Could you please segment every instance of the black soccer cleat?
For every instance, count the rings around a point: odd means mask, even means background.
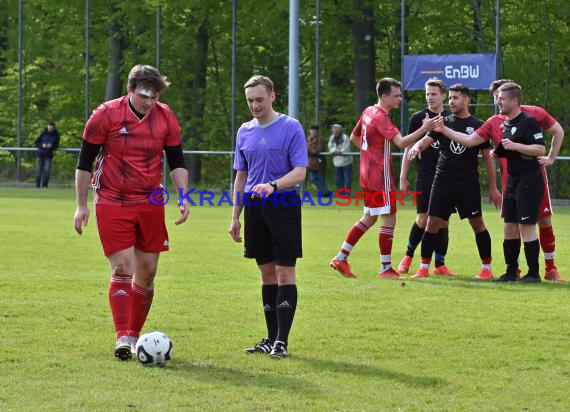
[[[509,282],[515,282],[518,280],[516,274],[510,274],[506,273],[502,275],[499,278],[494,280],[494,282],[506,283]]]
[[[248,354],[258,354],[256,353],[264,354],[268,354],[272,351],[273,342],[267,338],[263,338],[260,342],[256,344],[252,347],[245,349],[244,352]]]
[[[280,341],[275,341],[275,342],[271,351],[270,354],[271,357],[279,359],[284,358],[288,356],[287,347],[287,346],[284,342]]]
[[[541,279],[539,275],[537,274],[528,274],[523,277],[520,280],[521,283],[529,284],[534,283],[540,283],[541,281]]]
[[[126,336],[122,336],[117,340],[116,345],[114,349],[114,356],[123,361],[132,359],[131,344],[130,337]]]

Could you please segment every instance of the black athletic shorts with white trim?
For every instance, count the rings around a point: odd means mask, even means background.
[[[447,220],[456,208],[461,219],[468,218],[473,218],[482,216],[481,205],[481,194],[480,185],[478,177],[474,177],[465,179],[452,179],[440,176],[436,174],[432,188],[429,206],[428,215],[438,217]]]
[[[507,183],[507,189],[504,196],[502,206],[502,210],[504,214],[504,221],[508,223],[533,224],[537,223],[539,208],[543,199],[545,190],[544,179],[539,170],[533,170],[516,176],[509,175]]]
[[[255,258],[258,264],[274,262],[276,265],[294,267],[297,259],[302,257],[301,207],[299,197],[297,193],[288,192],[270,196],[265,199],[265,205],[262,200],[249,198],[244,203],[244,257],[249,258]]]

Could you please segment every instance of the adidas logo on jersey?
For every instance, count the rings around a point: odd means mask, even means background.
[[[543,211],[544,212],[546,213],[551,211],[550,210],[548,207],[545,207]]]
[[[168,240],[166,240],[163,242],[163,246],[168,246],[169,244]]]
[[[128,132],[126,128],[127,127],[122,127],[119,131],[120,134],[128,134]]]
[[[262,138],[259,142],[259,144],[267,144],[266,140],[264,139],[266,138]]]
[[[112,294],[113,298],[115,296],[126,296],[130,295],[124,290],[120,289],[116,291]]]

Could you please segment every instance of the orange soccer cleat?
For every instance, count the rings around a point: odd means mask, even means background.
[[[418,279],[425,278],[429,277],[429,269],[420,267],[417,271],[413,276],[410,277],[413,279]]]
[[[434,267],[433,273],[434,275],[447,276],[453,276],[457,274],[448,268],[449,267],[444,266]]]
[[[478,275],[475,276],[474,279],[479,280],[490,280],[494,278],[492,271],[488,269],[482,268]]]
[[[398,272],[403,273],[408,273],[410,267],[412,263],[413,257],[412,257],[405,255],[402,259],[400,263],[397,268]]]
[[[545,270],[544,279],[549,281],[558,282],[565,282],[565,281],[560,275],[556,267],[554,267],[551,269],[545,268]]]
[[[380,279],[399,279],[400,277],[398,272],[397,272],[392,268],[391,268],[379,273],[377,276]]]
[[[335,270],[339,272],[342,276],[350,278],[356,278],[356,276],[352,273],[351,268],[347,260],[334,259],[334,257],[330,262],[330,266]]]

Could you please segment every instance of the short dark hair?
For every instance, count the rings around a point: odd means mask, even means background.
[[[493,81],[489,87],[489,90],[491,93],[492,94],[500,88],[503,84],[510,83],[516,83],[512,80],[510,79],[500,79]]]
[[[267,90],[271,94],[274,90],[274,85],[271,79],[268,77],[260,75],[253,75],[244,85],[244,89],[255,87],[259,85],[263,85]]]
[[[160,93],[167,88],[170,84],[166,77],[161,75],[159,71],[155,67],[148,65],[136,64],[130,71],[128,77],[128,87],[134,91],[139,86],[141,86],[150,89],[156,93]]]
[[[518,100],[518,101],[519,106],[522,102],[523,95],[522,94],[522,88],[517,84],[513,82],[509,82],[502,85],[498,88],[498,91],[502,91],[507,92],[509,98]]]
[[[442,94],[445,94],[446,92],[446,86],[445,82],[439,79],[429,79],[425,84],[425,86],[426,88],[430,86],[439,88]]]
[[[310,130],[315,130],[319,131],[319,126],[317,125],[312,125],[310,128]]]
[[[449,87],[449,91],[456,91],[470,98],[471,96],[470,90],[468,87],[461,83],[457,83]]]
[[[383,94],[387,94],[391,93],[391,89],[393,85],[394,86],[400,88],[401,88],[401,83],[395,79],[387,77],[386,77],[379,80],[376,87],[377,94],[380,99]]]
[[[55,125],[56,127],[55,122],[51,121],[46,124],[49,126],[50,126],[50,125],[55,127]]]

